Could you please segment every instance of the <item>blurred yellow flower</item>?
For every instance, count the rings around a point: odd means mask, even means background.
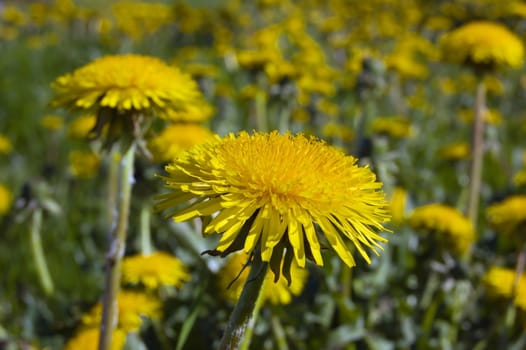
[[[117,28],[135,40],[141,40],[145,35],[154,33],[163,26],[169,24],[174,23],[174,12],[169,5],[162,3],[152,3],[137,1],[138,2],[122,1],[112,5],[113,13],[117,21]]]
[[[40,125],[44,128],[50,130],[58,130],[62,128],[64,123],[64,121],[62,117],[55,115],[45,115],[40,121]]]
[[[470,147],[468,143],[464,142],[455,142],[457,143],[452,143],[444,146],[439,149],[438,154],[439,157],[445,160],[464,160],[470,158]]]
[[[407,191],[403,188],[399,187],[395,187],[391,195],[390,202],[392,218],[392,222],[394,226],[400,226],[406,221]]]
[[[280,275],[279,279],[275,282],[272,274],[266,274],[266,281],[262,290],[263,296],[263,300],[275,305],[282,305],[289,304],[292,300],[293,296],[298,296],[303,291],[308,275],[308,270],[300,268],[296,263],[292,263],[290,272],[291,274],[291,283],[289,284],[284,276]],[[243,265],[247,263],[250,255],[243,253],[232,254],[218,274],[218,287],[223,296],[231,302],[236,303],[240,296],[248,276],[249,272],[249,268],[243,268]]]
[[[413,135],[413,128],[410,121],[408,117],[390,116],[385,117],[376,117],[372,122],[371,127],[373,132],[378,134],[387,135],[393,138],[405,138],[409,137]]]
[[[206,127],[196,124],[176,124],[168,126],[157,135],[150,139],[148,146],[156,162],[161,162],[170,161],[177,157],[181,152],[197,144],[202,143],[213,138],[214,134]]]
[[[174,256],[163,252],[155,252],[149,255],[140,254],[132,256],[125,257],[122,262],[122,284],[142,284],[149,289],[156,289],[162,286],[174,286],[180,288],[183,284],[191,279],[191,277],[183,263]]]
[[[94,326],[92,327],[85,327],[80,329],[65,345],[64,350],[94,350],[98,348],[98,344],[100,335],[99,326]],[[121,329],[116,328],[113,333],[110,349],[113,350],[123,350],[126,340],[126,332]]]
[[[8,187],[3,184],[0,183],[0,216],[4,215],[10,211],[13,198],[12,193],[9,189]]]
[[[84,115],[77,118],[70,122],[68,129],[68,133],[69,137],[76,139],[85,139],[89,137],[90,130],[91,132],[95,126],[96,122],[96,116],[92,114],[88,115]]]
[[[493,69],[502,66],[507,66],[517,68],[522,66],[524,57],[524,50],[522,42],[516,35],[500,24],[487,21],[476,21],[464,25],[444,35],[440,41],[443,57],[448,61],[455,63],[471,65],[476,67]]]
[[[339,139],[343,141],[351,141],[353,138],[353,132],[352,128],[333,122],[328,122],[323,126],[322,131],[322,135],[326,138],[335,138]]]
[[[137,332],[140,328],[145,318],[154,319],[160,317],[161,307],[161,302],[154,297],[144,293],[128,291],[120,291],[117,298],[118,316],[117,327],[127,332]],[[102,313],[102,303],[97,303],[88,313],[82,316],[82,322],[84,326],[91,327],[97,327],[100,325]]]
[[[408,219],[408,224],[415,230],[433,234],[437,240],[444,243],[454,251],[460,254],[467,252],[475,240],[475,232],[472,224],[468,218],[464,216],[461,212],[454,208],[443,204],[429,204],[417,208],[413,210]]]
[[[51,104],[56,107],[61,106],[77,109],[92,109],[109,108],[115,110],[120,114],[128,112],[134,112],[144,114],[157,114],[161,117],[170,118],[171,112],[186,111],[188,105],[196,104],[200,105],[202,101],[201,95],[195,82],[190,76],[156,58],[147,56],[130,54],[124,55],[105,56],[95,60],[71,73],[58,77],[52,84],[56,94]]]
[[[0,154],[7,154],[11,153],[13,146],[12,148],[12,144],[10,140],[7,136],[0,134]]]
[[[497,125],[501,124],[503,118],[501,114],[498,110],[494,109],[485,109],[483,115],[483,120],[487,123],[491,125]],[[474,114],[473,109],[461,109],[459,112],[459,116],[462,121],[468,124],[472,123],[474,118]]]
[[[526,224],[526,195],[513,195],[498,203],[492,205],[488,207],[486,212],[489,223],[493,227],[499,232],[506,234],[520,234],[519,230]]]
[[[85,151],[73,150],[69,152],[69,172],[75,177],[79,178],[88,179],[94,177],[98,173],[100,165],[100,160],[99,156],[91,151]]]
[[[374,231],[385,229],[382,224],[389,220],[388,206],[376,176],[366,167],[356,166],[357,160],[314,138],[289,134],[281,135],[277,132],[249,134],[242,132],[196,146],[183,153],[171,164],[166,167],[169,176],[164,177],[167,187],[172,188],[172,192],[159,196],[158,208],[162,210],[168,209],[176,222],[217,213],[204,228],[204,234],[222,234],[215,252],[224,256],[241,249],[249,253],[260,247],[262,261],[279,261],[285,253],[301,267],[305,267],[306,258],[313,259],[318,265],[322,265],[321,244],[329,244],[350,268],[356,264],[350,249],[346,244],[342,236],[351,241],[362,257],[371,262],[364,248],[369,248],[376,254],[386,240]],[[191,204],[184,209],[174,209],[180,204],[193,200]]]
[[[513,285],[516,277],[516,271],[512,269],[494,266],[489,269],[484,276],[483,279],[484,284],[489,294],[493,297],[497,298],[510,299],[512,296]],[[518,284],[516,288],[514,304],[525,312],[526,310],[526,275],[522,274],[519,278]]]
[[[521,169],[514,175],[513,180],[514,184],[518,186],[526,186],[526,168],[522,168],[524,169]]]

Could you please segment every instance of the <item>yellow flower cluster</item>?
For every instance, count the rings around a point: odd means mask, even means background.
[[[408,224],[417,231],[422,231],[434,234],[437,240],[444,243],[451,249],[457,253],[462,254],[468,251],[475,240],[475,232],[472,224],[469,219],[456,209],[447,205],[439,204],[429,204],[417,208],[411,213],[408,219]]]
[[[98,348],[100,332],[98,327],[84,327],[79,330],[65,345],[64,350],[93,350]],[[123,349],[126,341],[126,332],[121,329],[115,329],[112,335],[112,339],[110,347],[110,350],[119,350]]]
[[[410,121],[407,117],[391,116],[387,117],[379,117],[375,118],[372,122],[371,128],[374,133],[381,134],[389,136],[393,138],[406,138],[412,136],[414,131]]]

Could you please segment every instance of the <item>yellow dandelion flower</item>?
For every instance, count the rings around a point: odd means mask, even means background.
[[[153,156],[155,161],[160,162],[170,161],[177,157],[181,152],[197,144],[202,143],[210,139],[212,139],[214,134],[206,127],[196,124],[175,124],[167,127],[149,141],[149,149]]]
[[[45,115],[40,121],[40,125],[44,128],[50,130],[58,130],[62,128],[64,123],[64,121],[62,117],[55,115]]]
[[[85,151],[73,150],[69,152],[69,171],[74,177],[86,179],[93,178],[98,172],[100,165],[100,160],[99,156],[91,151]]]
[[[518,229],[526,223],[526,195],[515,195],[505,199],[504,201],[494,204],[488,207],[486,212],[488,220],[491,226],[493,226],[496,230],[505,234],[510,234],[517,233]]]
[[[144,255],[140,254],[123,258],[122,267],[122,284],[142,284],[150,289],[156,289],[162,286],[170,286],[181,287],[185,282],[190,280],[191,277],[183,263],[175,257],[169,254],[161,252],[155,252],[149,255]]]
[[[9,154],[12,150],[12,144],[9,138],[8,137],[1,134],[0,135],[0,154]]]
[[[69,124],[68,129],[68,133],[69,137],[76,139],[85,139],[89,137],[89,133],[92,131],[96,124],[96,116],[91,114],[89,115],[84,115],[79,117],[75,119]]]
[[[248,253],[260,250],[262,262],[279,261],[286,250],[290,262],[294,258],[300,267],[305,267],[306,257],[323,266],[321,247],[326,241],[349,267],[356,265],[351,249],[341,235],[351,242],[365,260],[371,262],[364,248],[369,248],[377,255],[382,243],[388,241],[374,231],[384,229],[382,223],[389,221],[388,207],[379,182],[369,168],[356,166],[357,160],[315,138],[289,134],[281,135],[275,131],[267,134],[255,132],[251,135],[245,132],[234,134],[194,147],[180,155],[174,162],[166,167],[168,174],[164,179],[167,186],[174,190],[160,197],[159,209],[173,209],[171,213],[176,221],[184,221],[195,217],[209,216],[218,212],[204,228],[204,234],[219,233],[221,238],[214,253],[224,256],[241,249]],[[193,203],[185,208],[176,210],[172,208],[193,199]]]
[[[514,281],[515,281],[516,271],[512,269],[494,266],[490,268],[483,277],[484,284],[489,294],[495,298],[502,298],[507,299],[511,298]],[[522,274],[519,278],[519,281],[515,293],[515,298],[514,302],[516,306],[525,311],[526,311],[526,275]]]
[[[214,108],[210,104],[203,100],[198,104],[190,104],[183,110],[176,111],[172,111],[167,115],[167,119],[176,122],[187,122],[191,123],[202,122],[207,120],[211,118],[214,112]]]
[[[117,3],[112,6],[113,13],[116,17],[118,29],[136,40],[142,39],[145,35],[150,34],[155,32],[164,25],[173,23],[174,19],[174,14],[171,7],[166,4],[160,3],[130,2],[126,1]]]
[[[445,160],[464,160],[470,158],[470,147],[468,143],[464,142],[455,142],[457,143],[452,143],[444,146],[439,149],[438,153],[439,157]]]
[[[76,109],[98,109],[104,107],[123,113],[132,111],[144,114],[156,113],[162,117],[169,118],[170,112],[184,110],[190,104],[200,104],[201,98],[197,85],[190,76],[156,58],[147,56],[129,54],[106,56],[95,60],[69,74],[58,77],[51,85],[57,93],[52,102],[52,106],[63,106]]]
[[[145,293],[128,291],[120,291],[117,297],[118,318],[117,327],[127,332],[135,332],[139,330],[143,322],[144,318],[156,319],[160,316],[161,305],[159,300]],[[102,304],[98,303],[86,314],[82,318],[82,323],[86,326],[96,327],[100,325],[102,313]]]
[[[98,348],[98,344],[100,335],[99,327],[90,327],[86,328],[82,328],[76,333],[74,337],[69,340],[65,345],[64,350],[94,350]],[[126,338],[126,332],[121,329],[116,328],[113,332],[110,350],[119,350],[123,349],[125,344]]]
[[[13,196],[11,192],[8,187],[0,183],[0,216],[4,215],[10,211],[13,198]]]
[[[411,213],[408,219],[409,225],[415,229],[435,234],[436,238],[444,243],[458,253],[462,254],[468,251],[470,247],[475,240],[475,232],[472,224],[468,218],[464,216],[461,212],[454,208],[446,205],[438,204],[429,204],[417,208]]]
[[[372,122],[371,128],[374,133],[387,135],[393,138],[405,138],[409,137],[413,135],[413,128],[409,119],[405,117],[392,116],[390,117],[379,117],[375,118]]]
[[[491,69],[501,66],[507,66],[515,68],[522,66],[523,62],[524,50],[522,42],[516,35],[500,24],[487,21],[476,21],[464,25],[446,34],[442,37],[440,42],[443,55],[446,60],[455,63],[471,65],[478,67],[486,67]]]
[[[290,286],[283,274],[276,282],[271,274],[267,274],[263,290],[263,300],[275,305],[282,305],[289,304],[292,300],[294,296],[298,296],[303,291],[308,275],[308,270],[300,268],[296,263],[291,264],[291,281]],[[242,253],[238,253],[232,255],[218,273],[218,286],[219,290],[225,298],[234,303],[238,301],[249,273],[249,268],[243,269],[243,265],[247,263],[249,255]]]

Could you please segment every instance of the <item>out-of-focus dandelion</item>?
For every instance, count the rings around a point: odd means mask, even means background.
[[[69,152],[69,172],[75,177],[85,179],[93,178],[98,173],[100,165],[100,159],[98,155],[91,151],[87,151],[73,150]]]
[[[175,124],[168,126],[157,135],[151,138],[148,145],[153,157],[154,161],[161,162],[165,162],[173,160],[179,154],[183,151],[197,144],[202,143],[213,138],[213,133],[207,128],[198,124]]]
[[[12,192],[10,191],[8,187],[3,184],[0,183],[0,216],[4,215],[10,211],[13,198]]]
[[[117,302],[118,312],[117,329],[121,329],[127,332],[137,332],[143,324],[145,319],[154,319],[160,317],[161,313],[161,302],[156,298],[143,292],[127,291],[122,291],[118,293]],[[84,326],[93,327],[99,326],[102,318],[102,304],[98,303],[87,313],[82,316],[82,322]]]
[[[12,149],[13,149],[12,144],[10,140],[7,136],[0,134],[0,154],[4,154],[5,155],[11,153]]]
[[[446,34],[440,39],[440,43],[443,57],[446,61],[465,65],[473,69],[477,75],[478,81],[474,107],[474,120],[472,129],[470,182],[467,209],[468,216],[475,226],[477,225],[480,196],[480,190],[482,179],[483,154],[484,148],[484,115],[486,110],[485,103],[486,90],[484,82],[484,75],[503,67],[519,68],[523,65],[524,57],[524,48],[521,39],[499,23],[486,21],[475,21],[466,24]]]
[[[506,234],[519,234],[522,236],[520,229],[526,228],[526,195],[515,195],[509,197],[498,203],[492,205],[487,208],[487,217],[490,224],[492,226],[499,232]]]
[[[65,345],[64,350],[93,350],[98,348],[98,342],[100,334],[98,327],[83,327],[76,332],[76,333]],[[112,342],[109,350],[119,350],[123,349],[126,341],[126,332],[121,329],[115,329],[112,336]]]
[[[443,204],[428,204],[414,209],[407,221],[410,226],[416,230],[432,234],[438,242],[442,242],[445,246],[454,252],[461,255],[467,253],[475,240],[475,232],[472,224],[469,219],[464,216],[461,212],[454,208]]]
[[[122,269],[122,284],[141,284],[149,289],[154,290],[162,286],[172,286],[180,288],[185,282],[189,281],[191,277],[183,263],[173,255],[161,252],[155,252],[148,255],[140,254],[123,258]]]

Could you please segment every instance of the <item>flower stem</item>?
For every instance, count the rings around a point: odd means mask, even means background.
[[[481,183],[482,179],[483,152],[484,148],[484,122],[483,117],[485,110],[485,89],[484,82],[480,79],[477,87],[474,111],[474,119],[472,133],[472,143],[471,145],[472,157],[470,173],[470,178],[467,213],[475,229],[477,225]]]
[[[150,220],[151,216],[150,205],[147,203],[142,206],[140,216],[140,231],[141,253],[144,255],[149,255],[153,253],[151,238]]]
[[[32,214],[31,231],[31,246],[34,259],[35,263],[36,270],[43,290],[46,295],[50,295],[53,293],[54,289],[53,283],[49,272],[44,253],[42,246],[40,231],[41,232],[42,213],[42,209],[37,207]]]
[[[279,317],[274,314],[271,317],[271,322],[272,328],[277,345],[277,349],[280,350],[289,350],[289,348],[287,342],[286,335],[282,325],[281,324]]]
[[[258,131],[263,132],[268,132],[269,130],[268,122],[267,117],[266,102],[267,104],[266,97],[266,91],[257,91],[255,98],[255,106],[256,120]]]
[[[505,316],[505,321],[504,323],[507,330],[504,337],[504,345],[507,345],[508,338],[511,333],[515,319],[516,314],[515,301],[520,282],[521,277],[524,271],[525,266],[526,262],[526,253],[524,245],[518,253],[515,271],[515,275],[512,287],[510,300]]]
[[[260,252],[258,250],[254,255],[250,271],[239,300],[236,305],[230,317],[229,322],[225,331],[219,347],[220,350],[230,350],[247,349],[249,344],[256,318],[263,301],[262,294],[265,278],[268,268],[268,263],[261,260]]]
[[[105,293],[103,302],[102,319],[100,329],[99,350],[106,350],[110,349],[113,331],[116,325],[118,316],[117,311],[117,297],[120,285],[121,269],[122,258],[125,250],[126,238],[130,205],[131,190],[133,181],[133,169],[134,161],[135,145],[133,142],[126,152],[121,162],[120,187],[120,194],[118,206],[118,220],[115,234],[112,236],[109,249],[107,256],[106,279]]]

